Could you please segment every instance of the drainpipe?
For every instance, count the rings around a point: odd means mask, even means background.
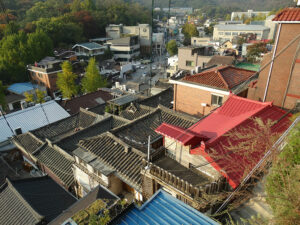
[[[280,23],[277,35],[275,46],[272,58],[272,61],[270,66],[270,70],[269,70],[267,82],[264,94],[263,102],[267,101],[266,100],[268,90],[271,76],[272,71],[274,62],[277,49],[278,45],[279,38],[282,24]]]

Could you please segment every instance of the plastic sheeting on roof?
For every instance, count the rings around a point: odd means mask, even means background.
[[[45,115],[46,114],[50,123],[52,123],[70,116],[70,114],[66,111],[58,104],[54,101],[50,101],[42,104],[43,109],[40,104],[12,113],[8,114],[5,116],[8,122],[13,129],[21,128],[23,133],[48,125],[47,119]],[[6,140],[13,135],[5,120],[3,116],[0,116],[0,143]],[[45,112],[44,115],[43,108]]]

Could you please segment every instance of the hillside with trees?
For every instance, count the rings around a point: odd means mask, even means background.
[[[186,1],[178,0],[171,0],[171,7],[191,7],[196,9],[209,8],[215,8],[217,11],[225,7],[226,8],[230,7],[231,8],[236,8],[240,10],[246,10],[250,9],[257,10],[270,10],[282,8],[291,5],[296,5],[292,0],[184,0]],[[155,1],[155,7],[168,7],[169,0],[162,0],[158,1]],[[151,1],[147,0],[126,0],[130,2],[134,1],[146,6],[149,7],[151,6]]]
[[[109,24],[116,24],[135,25],[138,23],[150,23],[150,10],[137,3],[129,3],[122,0],[46,0],[42,1],[34,0],[3,0],[6,8],[6,13],[0,12],[0,77],[4,85],[7,85],[14,82],[21,82],[28,79],[28,75],[26,70],[26,66],[40,60],[44,57],[53,54],[54,48],[69,48],[79,42],[85,42],[92,38],[101,37],[105,36],[105,27]]]

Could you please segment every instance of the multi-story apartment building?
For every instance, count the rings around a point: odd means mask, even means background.
[[[292,109],[300,100],[300,63],[299,46],[300,24],[300,8],[286,8],[274,17],[273,21],[279,24],[274,48],[272,52],[265,55],[261,64],[262,72],[261,70],[257,84],[250,89],[249,90],[248,98],[263,101],[272,101],[276,105],[288,109]]]
[[[151,45],[151,34],[152,30],[149,24],[139,24],[136,26],[125,26],[122,24],[117,25],[113,24],[106,26],[106,34],[107,38],[119,39],[120,38],[125,37],[129,35],[137,35],[139,39],[140,46],[142,55],[143,54],[148,53],[150,53]]]
[[[231,19],[232,21],[236,19],[237,18],[241,19],[243,17],[249,18],[260,15],[264,16],[268,16],[270,12],[271,11],[257,11],[249,10],[246,12],[232,12],[231,15]]]
[[[61,65],[62,61],[58,60],[53,57],[47,57],[45,58],[39,62],[37,62],[33,65],[28,65],[27,67],[30,73],[31,78],[33,82],[39,85],[46,87],[50,95],[54,95],[53,94],[57,89],[56,82],[57,78],[57,74],[62,71]]]
[[[232,41],[233,37],[244,34],[251,33],[256,34],[256,38],[259,40],[268,39],[270,28],[267,27],[262,25],[249,25],[241,24],[229,25],[225,25],[219,24],[214,27],[213,38],[213,40],[224,40],[222,41],[228,40]]]

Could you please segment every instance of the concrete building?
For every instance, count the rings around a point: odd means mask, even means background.
[[[233,21],[237,16],[240,20],[242,17],[251,18],[259,15],[268,16],[270,12],[271,11],[257,11],[249,10],[246,12],[232,12],[231,15],[231,20]]]
[[[196,47],[190,46],[186,46],[188,47],[179,47],[178,50],[178,69],[183,70],[187,70],[191,71],[193,70],[198,72],[200,68],[204,68],[206,63],[210,60],[213,55],[213,47],[209,46]]]
[[[130,35],[136,35],[138,36],[142,54],[149,53],[150,53],[151,39],[151,34],[152,30],[149,24],[139,24],[136,26],[125,26],[122,24],[117,25],[113,24],[111,24],[106,27],[106,34],[107,38],[119,39]]]
[[[208,114],[213,110],[223,104],[227,100],[230,93],[233,93],[240,96],[247,97],[248,85],[252,80],[256,80],[255,72],[230,66],[219,66],[194,75],[187,76],[180,80],[169,80],[170,83],[174,84],[174,102],[173,109],[176,111],[182,112],[199,117]]]
[[[165,40],[164,33],[153,33],[153,50],[157,55],[161,55],[165,49]]]
[[[209,45],[209,43],[211,40],[211,38],[209,37],[191,37],[191,45],[194,46],[205,46]]]
[[[124,38],[115,39],[108,41],[107,40],[107,45],[111,46],[110,47],[110,49],[113,53],[116,60],[125,61],[130,61],[132,58],[137,57],[140,55],[140,45],[139,38],[136,34],[135,36],[123,37]]]
[[[169,77],[175,74],[178,70],[178,57],[179,56],[175,55],[169,58],[168,59],[167,75]]]
[[[277,14],[273,20],[274,22],[278,23],[278,30],[275,42],[275,45],[271,53],[265,55],[261,64],[261,68],[273,59],[275,60],[263,70],[260,73],[258,81],[249,91],[248,98],[263,101],[273,101],[274,105],[288,109],[294,108],[296,104],[298,104],[300,100],[300,88],[299,90],[300,82],[300,57],[298,49],[299,41],[299,37],[296,42],[291,43],[292,40],[300,34],[300,22],[299,18],[300,14],[300,8],[287,8]],[[283,52],[278,57],[277,54],[283,50]]]
[[[214,26],[213,39],[214,40],[221,40],[223,41],[228,40],[232,41],[233,37],[236,36],[243,34],[252,33],[256,34],[257,39],[260,40],[264,39],[268,39],[269,36],[270,28],[260,25],[247,25],[243,24],[231,25],[219,25],[221,24]]]
[[[58,60],[53,57],[47,57],[45,58],[39,62],[34,64],[35,65],[28,65],[27,67],[30,73],[31,78],[33,82],[41,86],[44,86],[51,95],[57,90],[56,82],[57,78],[57,74],[62,71],[61,65],[63,61],[59,60]]]

